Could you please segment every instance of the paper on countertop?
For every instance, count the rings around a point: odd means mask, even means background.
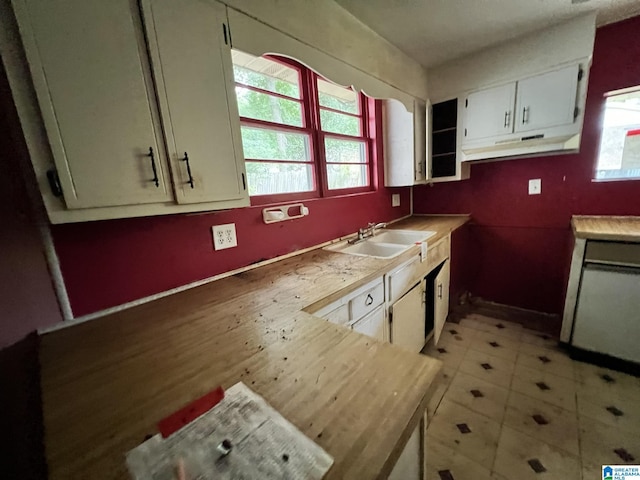
[[[300,479],[321,480],[333,463],[333,458],[277,412],[261,397],[240,382],[228,389],[223,400],[209,411],[165,439],[158,434],[127,453],[126,460],[131,477],[136,480],[177,480],[177,465],[182,460],[187,480],[266,479]],[[216,448],[224,439],[230,440],[233,446],[230,453],[224,457]]]

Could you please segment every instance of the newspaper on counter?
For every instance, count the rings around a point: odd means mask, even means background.
[[[158,434],[127,453],[126,462],[132,478],[138,480],[178,480],[178,468],[183,468],[185,480],[298,479],[321,480],[333,463],[333,458],[283,417],[262,398],[241,382],[228,389],[223,400],[216,406],[181,429],[164,439]],[[220,447],[225,439],[231,443],[231,450],[225,455]]]

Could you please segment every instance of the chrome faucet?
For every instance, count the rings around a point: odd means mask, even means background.
[[[367,227],[359,229],[356,237],[347,241],[348,244],[355,244],[364,240],[369,237],[373,237],[375,233],[375,230],[384,228],[388,225],[383,222],[379,223],[369,223]]]

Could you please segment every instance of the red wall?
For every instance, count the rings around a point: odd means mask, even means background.
[[[62,320],[50,277],[38,230],[28,196],[20,165],[21,159],[27,161],[25,145],[17,140],[22,134],[18,131],[17,114],[14,109],[4,71],[0,62],[0,137],[0,227],[0,349],[12,344],[38,328],[54,324]]]
[[[592,182],[598,151],[605,92],[640,85],[640,16],[597,30],[587,101],[581,149],[579,154],[522,159],[471,165],[471,179],[467,181],[417,188],[414,197],[415,213],[471,213],[474,221],[471,230],[475,274],[468,282],[471,293],[496,302],[551,313],[562,313],[573,239],[570,227],[570,217],[575,214],[640,215],[640,181]],[[542,179],[542,195],[528,196],[528,179],[538,178]]]
[[[74,316],[80,316],[167,290],[238,268],[315,245],[352,233],[369,222],[389,221],[410,214],[409,188],[391,189],[381,188],[374,192],[338,197],[304,201],[310,211],[308,217],[266,225],[262,220],[262,206],[216,212],[115,220],[51,226]],[[235,222],[239,247],[214,252],[210,226]],[[401,207],[391,208],[391,193],[401,193]],[[381,161],[378,166],[378,178],[382,180],[383,168]],[[378,142],[378,153],[383,146]]]

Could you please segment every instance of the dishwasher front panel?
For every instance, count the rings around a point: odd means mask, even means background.
[[[640,268],[628,268],[591,264],[586,264],[583,271],[571,343],[575,346],[587,350],[605,354],[621,359],[640,363]]]

